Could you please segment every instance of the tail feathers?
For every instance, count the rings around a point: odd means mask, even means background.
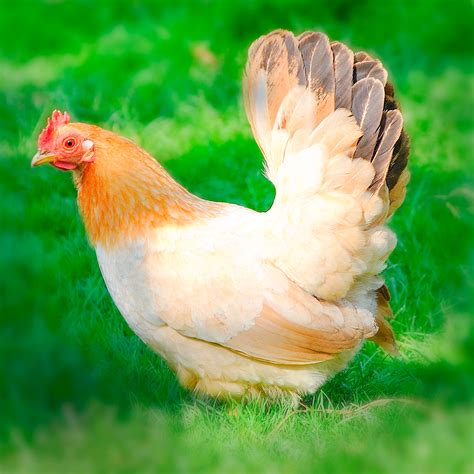
[[[258,39],[251,46],[245,74],[245,79],[243,83],[245,106],[254,135],[269,165],[271,161],[271,153],[268,133],[273,127],[280,107],[289,91],[298,85],[307,85],[301,56],[298,51],[298,44],[292,33],[279,30]]]
[[[309,89],[317,98],[317,104],[315,108],[315,127],[326,117],[335,110],[335,79],[332,50],[327,36],[321,33],[308,32],[298,36],[298,48],[302,57],[306,78],[306,84]]]
[[[340,108],[351,109],[353,76],[354,58],[353,52],[343,44],[338,42],[333,42],[331,46],[334,57],[335,87],[335,105],[336,109]]]
[[[374,177],[368,188],[373,194],[386,195],[392,212],[399,206],[404,195],[408,175],[406,169],[409,147],[408,137],[404,131],[402,117],[395,100],[393,87],[387,80],[387,73],[381,62],[364,52],[354,53],[342,43],[336,42],[331,43],[323,33],[306,32],[296,37],[289,31],[278,30],[256,40],[251,47],[243,83],[246,111],[257,141],[265,157],[267,176],[276,184],[279,167],[288,155],[314,145],[320,141],[333,149],[332,157],[343,151],[350,158],[362,158],[371,162],[375,170]],[[351,111],[359,128],[355,144],[351,141],[356,134],[350,131],[348,139],[342,134],[328,130],[343,123],[350,128],[355,125],[341,119],[342,114],[350,114],[346,111]],[[334,113],[345,109],[340,116]],[[385,187],[391,192],[382,192]]]
[[[308,32],[296,38],[290,31],[277,30],[256,40],[250,48],[243,84],[245,107],[255,137],[265,157],[267,175],[274,183],[288,141],[300,129],[307,130],[308,136],[335,108],[335,81],[332,49],[326,36],[320,33]],[[283,129],[287,135],[277,132]],[[275,137],[277,144],[273,143]]]
[[[399,138],[396,143],[394,147],[392,158],[390,164],[387,175],[387,187],[391,190],[396,186],[401,176],[406,169],[409,153],[410,147],[410,143],[409,138],[406,132],[402,130]]]
[[[390,190],[389,197],[389,209],[387,215],[389,217],[400,207],[404,200],[406,193],[406,188],[408,184],[410,177],[409,171],[405,168],[400,175],[394,187]]]
[[[376,172],[374,179],[370,187],[372,191],[377,192],[386,181],[392,157],[394,147],[400,136],[403,125],[403,119],[401,113],[397,110],[391,110],[383,113],[383,118],[381,124],[381,131],[377,143],[376,150],[372,159],[372,162]]]
[[[383,137],[390,135],[390,140],[384,142],[384,154],[378,154],[376,149],[376,155],[371,160],[379,171],[383,166],[388,167],[384,173],[385,181],[389,191],[388,195],[390,204],[389,217],[402,204],[406,191],[406,186],[409,180],[409,174],[406,168],[408,160],[410,146],[408,134],[403,130],[403,121],[395,95],[393,84],[387,81],[387,74],[381,63],[365,52],[359,52],[354,55],[354,74],[356,82],[366,77],[373,77],[383,82],[385,91],[384,112],[380,126],[379,136],[377,143],[377,148]],[[371,187],[372,192],[376,192],[382,190],[383,182],[379,181],[381,176],[380,172],[375,175],[375,180]],[[392,120],[397,122],[401,119],[402,128],[398,131],[398,123],[394,128],[394,123],[387,118],[390,111],[397,111],[401,118],[393,116]],[[383,158],[383,164],[376,164],[379,158]],[[398,133],[398,137],[393,143],[393,139],[397,136],[394,131],[395,129]],[[388,134],[385,132],[387,128],[392,131]]]
[[[376,79],[367,77],[355,83],[353,87],[352,98],[352,111],[358,123],[362,130],[363,134],[357,146],[354,156],[356,158],[361,158],[370,159],[373,155],[374,150],[377,138],[377,133],[382,116],[384,99],[384,89],[382,83]]]
[[[387,72],[379,60],[365,60],[355,64],[354,69],[354,80],[356,83],[366,78],[373,78],[378,80],[385,86],[388,76]]]

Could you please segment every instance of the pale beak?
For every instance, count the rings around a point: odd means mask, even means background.
[[[49,153],[44,153],[38,152],[33,158],[31,164],[32,167],[38,166],[44,164],[53,162],[56,158],[56,155]]]

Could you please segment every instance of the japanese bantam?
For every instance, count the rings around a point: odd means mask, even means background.
[[[299,36],[279,29],[256,40],[250,47],[243,83],[244,104],[251,128],[265,159],[266,175],[277,189],[271,209],[262,213],[236,205],[201,199],[178,184],[152,156],[127,139],[93,125],[71,122],[68,114],[55,111],[39,138],[33,166],[48,163],[61,170],[71,170],[78,195],[78,206],[110,295],[133,331],[171,365],[183,386],[201,393],[222,397],[261,396],[271,398],[289,397],[293,401],[318,389],[329,377],[344,368],[365,341],[371,339],[389,351],[396,351],[393,333],[387,319],[391,315],[388,291],[380,275],[397,239],[385,224],[404,199],[407,180],[408,137],[383,64],[363,51],[355,54],[341,42],[330,42],[323,33],[307,32]]]

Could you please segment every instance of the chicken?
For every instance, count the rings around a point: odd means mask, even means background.
[[[387,320],[391,315],[388,291],[380,274],[397,240],[385,223],[404,200],[407,178],[408,139],[387,73],[381,63],[364,52],[355,54],[340,42],[330,42],[323,33],[308,32],[296,37],[289,31],[277,30],[256,40],[250,48],[243,84],[245,107],[252,130],[265,159],[266,175],[276,188],[276,196],[269,211],[261,213],[240,206],[201,199],[177,183],[154,158],[127,139],[93,125],[71,122],[68,114],[55,111],[39,138],[32,166],[48,163],[61,170],[72,170],[80,212],[110,295],[133,331],[174,368],[181,383],[190,390],[213,396],[287,398],[295,400],[318,389],[328,378],[345,367],[367,338],[395,353],[394,334]]]

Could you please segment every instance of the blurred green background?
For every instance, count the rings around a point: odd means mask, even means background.
[[[325,0],[261,1],[18,1],[0,3],[0,306],[0,472],[268,472],[468,473],[474,470],[473,344],[474,335],[472,295],[473,241],[473,13],[470,1]],[[406,202],[391,222],[400,239],[386,275],[396,316],[394,324],[402,355],[394,360],[369,342],[345,372],[337,376],[298,410],[263,403],[237,404],[198,400],[181,388],[167,366],[132,334],[109,298],[78,215],[70,176],[47,167],[32,171],[29,162],[36,149],[36,138],[53,108],[69,111],[75,120],[99,124],[131,138],[153,154],[190,190],[209,199],[231,201],[261,210],[268,208],[274,193],[261,174],[261,157],[249,130],[241,102],[240,81],[248,47],[255,38],[275,28],[320,30],[358,50],[366,50],[383,59],[396,85],[412,142],[412,178]]]

